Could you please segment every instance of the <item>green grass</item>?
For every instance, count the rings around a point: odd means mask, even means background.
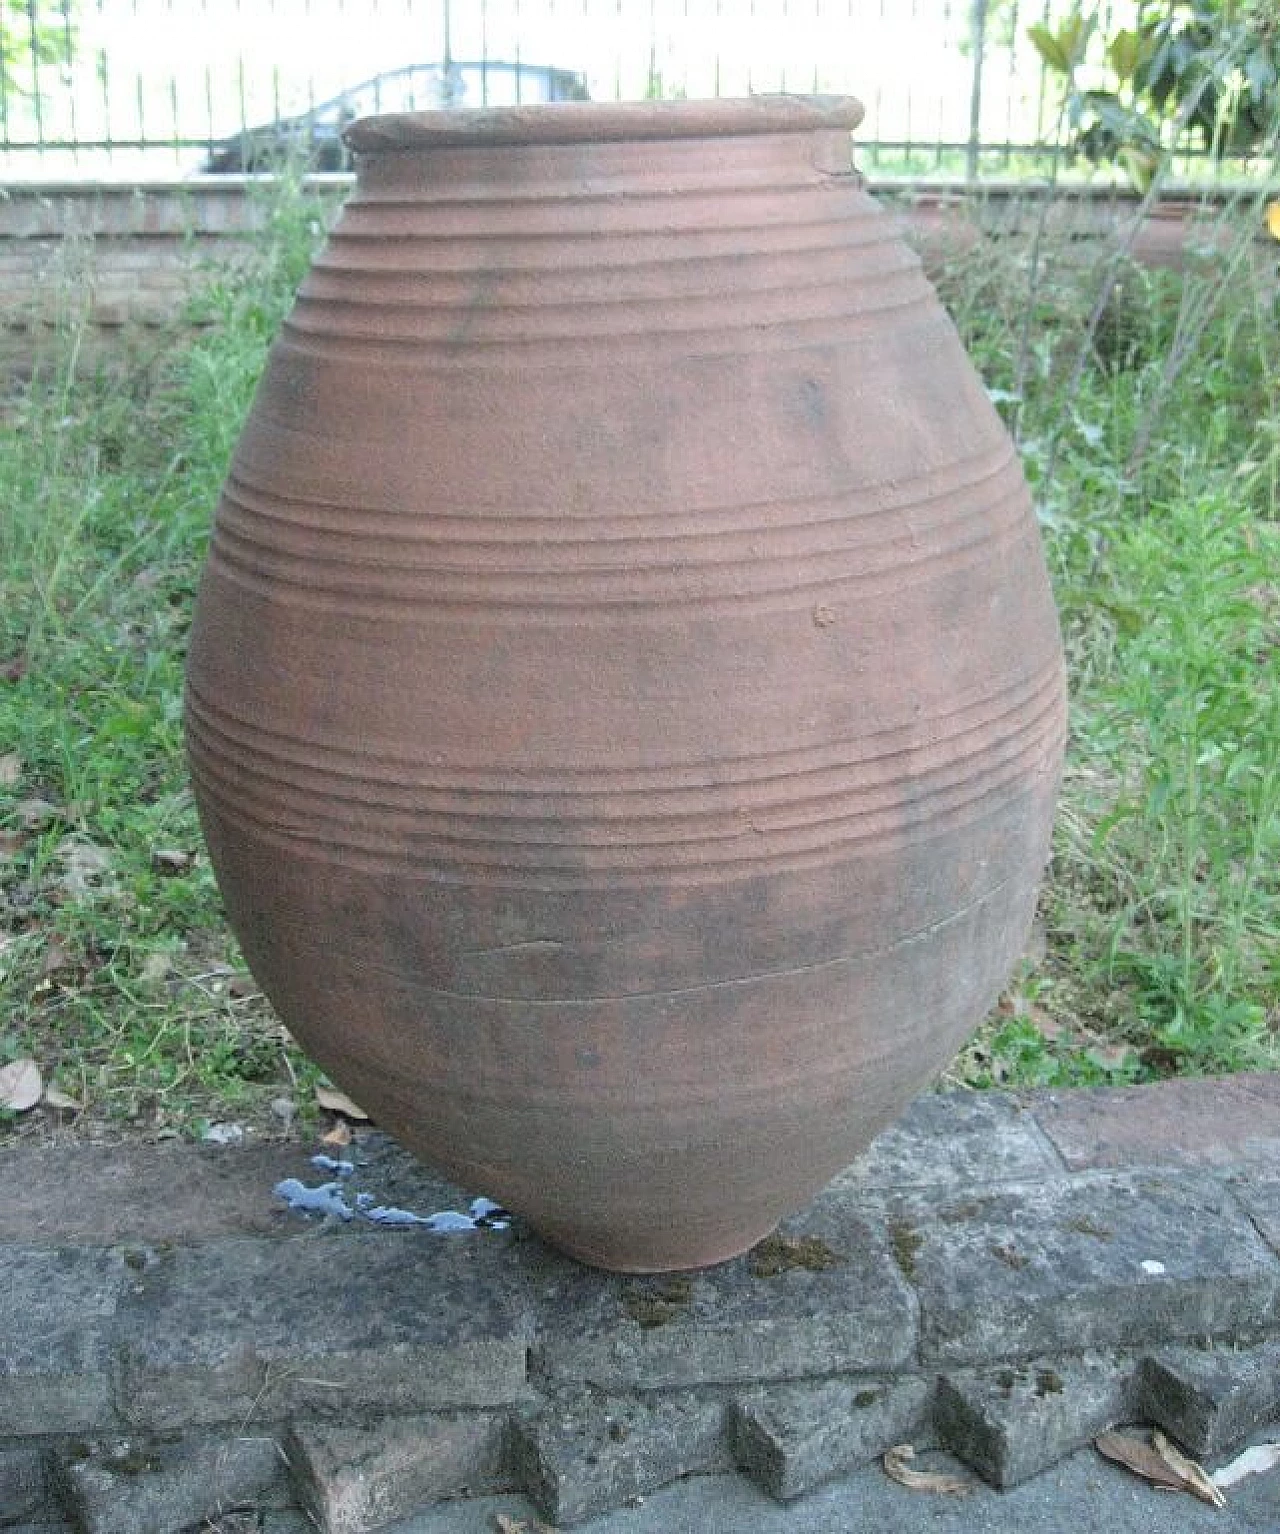
[[[15,388],[0,409],[0,477],[7,503],[0,530],[0,1061],[34,1057],[53,1088],[86,1107],[82,1122],[104,1132],[128,1125],[185,1132],[215,1118],[270,1118],[269,1102],[288,1097],[306,1115],[315,1074],[255,992],[222,921],[220,901],[201,844],[181,746],[181,691],[185,640],[214,499],[269,342],[306,264],[324,211],[289,195],[274,208],[258,250],[244,268],[208,282],[192,317],[203,327],[167,366],[98,372],[84,364],[74,327],[28,387]],[[30,1123],[7,1115],[11,1133]]]
[[[1019,440],[1042,514],[1068,653],[1073,720],[1054,857],[1041,906],[1041,942],[948,1079],[976,1085],[1085,1084],[1280,1065],[1280,348],[1273,263],[1240,260],[1186,276],[1085,265],[1076,249],[1006,243],[947,259],[937,279],[960,330]],[[207,282],[193,318],[203,323],[164,365],[98,372],[82,359],[75,321],[35,379],[0,399],[0,986],[0,1062],[32,1057],[55,1089],[83,1106],[76,1133],[190,1133],[217,1119],[281,1128],[271,1102],[289,1098],[305,1120],[317,1077],[254,989],[224,924],[187,785],[181,742],[181,674],[185,641],[212,505],[268,345],[313,248],[326,211],[294,191],[280,195],[252,261]],[[46,1132],[46,1115],[0,1113],[0,1136]]]
[[[1078,253],[1051,249],[1032,273],[1030,250],[985,251],[947,266],[941,281],[965,337],[1016,431],[1041,510],[1067,649],[1071,695],[1071,736],[1051,869],[1042,903],[1043,953],[1018,976],[996,1015],[954,1067],[953,1077],[977,1084],[1088,1084],[1280,1066],[1280,378],[1276,267],[1280,249],[1249,244],[1258,209],[1226,211],[1242,232],[1225,259],[1188,273],[1146,272],[1122,261],[1105,270],[1080,265]]]

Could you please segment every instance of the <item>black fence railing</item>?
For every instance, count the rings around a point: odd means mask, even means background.
[[[341,128],[350,118],[374,111],[551,100],[733,95],[769,90],[852,92],[868,107],[859,140],[865,168],[881,175],[981,177],[1045,173],[1061,152],[1061,85],[1029,41],[1028,27],[1066,15],[1073,0],[0,0],[0,180],[168,177],[198,172],[265,169],[290,154],[319,169],[342,168]],[[1123,23],[1134,4],[1115,0],[1096,6],[1103,29]]]

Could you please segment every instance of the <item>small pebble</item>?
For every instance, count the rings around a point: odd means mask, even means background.
[[[208,1126],[202,1137],[205,1142],[223,1146],[241,1143],[245,1137],[245,1131],[244,1126],[232,1123],[213,1123]]]

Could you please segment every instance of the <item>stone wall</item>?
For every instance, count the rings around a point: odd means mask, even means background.
[[[26,373],[50,350],[60,331],[77,330],[83,356],[127,350],[159,351],[186,320],[188,299],[214,266],[224,269],[268,217],[269,202],[256,178],[224,176],[142,186],[95,183],[13,186],[0,192],[0,372]],[[872,185],[902,215],[929,262],[951,248],[970,246],[983,235],[1024,233],[1041,217],[1043,192],[1014,184],[985,186],[980,193],[924,182],[909,187]],[[1076,189],[1056,194],[1046,225],[1054,238],[1080,242],[1081,250],[1117,240],[1135,215],[1136,199],[1109,190]],[[1212,206],[1190,210],[1199,217],[1188,224],[1188,204],[1173,202],[1147,220],[1134,251],[1142,260],[1177,265],[1234,237]],[[333,192],[335,206],[350,177],[331,175],[312,177],[312,184]],[[1274,269],[1277,248],[1258,225],[1259,251]]]

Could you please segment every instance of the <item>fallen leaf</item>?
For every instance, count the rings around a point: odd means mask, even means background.
[[[324,1134],[320,1138],[320,1143],[336,1147],[344,1147],[350,1144],[353,1137],[350,1127],[345,1121],[339,1120]]]
[[[1108,1430],[1094,1440],[1096,1449],[1105,1457],[1123,1466],[1154,1485],[1174,1490],[1187,1490],[1186,1481],[1154,1447],[1146,1441]]]
[[[233,999],[245,999],[261,995],[260,989],[249,973],[234,975],[227,983],[227,995]]]
[[[45,1105],[56,1110],[74,1112],[80,1112],[85,1105],[80,1101],[50,1084],[44,1091],[43,1100]]]
[[[23,832],[5,829],[0,829],[0,856],[9,857],[15,855],[22,847],[26,839]]]
[[[23,765],[21,757],[14,753],[7,753],[0,756],[0,787],[13,787],[21,781]]]
[[[1200,1465],[1182,1454],[1159,1429],[1154,1429],[1152,1435],[1152,1443],[1158,1453],[1181,1478],[1190,1493],[1213,1507],[1226,1507],[1226,1498]]]
[[[181,849],[152,849],[150,860],[152,868],[157,872],[166,875],[173,876],[189,871],[196,857],[193,852]]]
[[[42,1077],[36,1062],[30,1059],[19,1059],[0,1068],[0,1108],[15,1112],[24,1112],[35,1106],[40,1100],[43,1088]]]
[[[337,1089],[329,1086],[317,1085],[315,1092],[316,1100],[319,1106],[329,1111],[341,1114],[347,1118],[363,1121],[369,1120],[369,1115],[344,1093]]]
[[[1249,1447],[1234,1459],[1214,1473],[1211,1479],[1213,1484],[1220,1489],[1224,1489],[1253,1474],[1265,1473],[1280,1464],[1280,1443],[1264,1443]]]
[[[1269,202],[1265,211],[1265,220],[1268,231],[1274,239],[1280,240],[1280,200]]]
[[[891,1479],[908,1488],[940,1494],[967,1495],[973,1490],[971,1481],[950,1474],[921,1471],[910,1468],[910,1462],[915,1456],[915,1449],[909,1444],[901,1444],[888,1449],[883,1456],[883,1467]]]

